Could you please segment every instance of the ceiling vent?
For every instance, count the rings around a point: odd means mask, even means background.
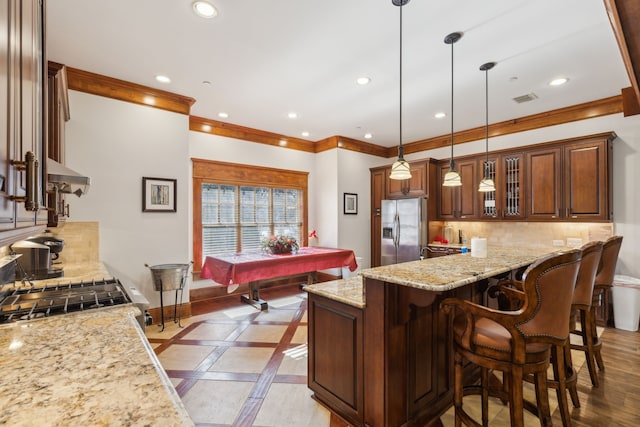
[[[513,98],[513,100],[517,103],[522,103],[532,101],[538,98],[538,96],[537,95],[533,93],[529,93],[524,95]]]

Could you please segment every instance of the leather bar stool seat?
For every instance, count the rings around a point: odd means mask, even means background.
[[[536,388],[536,405],[534,409],[543,426],[551,425],[551,420],[547,384],[547,370],[549,366],[553,348],[562,348],[569,336],[569,326],[568,322],[573,292],[580,264],[581,251],[574,250],[550,256],[536,262],[525,271],[523,278],[524,303],[521,309],[510,311],[496,310],[457,298],[450,298],[443,301],[441,307],[452,316],[452,329],[454,348],[454,400],[456,425],[486,426],[488,422],[488,396],[494,396],[509,400],[511,426],[524,427],[524,415],[523,378],[528,375],[533,376]],[[478,389],[464,386],[465,359],[481,368],[482,424],[473,419],[463,408],[463,396]],[[499,388],[489,388],[489,372],[493,370],[502,371],[504,387]],[[559,357],[564,358],[561,351]]]

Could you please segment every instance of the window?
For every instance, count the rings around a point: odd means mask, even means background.
[[[296,237],[302,246],[306,244],[307,226],[307,173],[203,160],[193,158],[194,220],[193,227],[194,257],[196,264],[195,270],[199,271],[206,256],[257,249],[261,247],[263,239],[274,234],[287,234]]]
[[[300,240],[302,224],[301,218],[302,204],[302,190],[234,185],[226,185],[204,182],[201,189],[202,195],[202,249],[203,261],[205,256],[251,250],[260,248],[264,239],[275,234],[286,234]]]

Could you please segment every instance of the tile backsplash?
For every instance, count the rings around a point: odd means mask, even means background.
[[[63,264],[70,264],[93,263],[100,261],[99,250],[99,222],[66,222],[62,227],[50,228],[51,232],[57,237],[64,239],[65,243],[59,259]]]
[[[614,223],[567,223],[545,222],[453,222],[445,222],[444,225],[451,225],[454,230],[454,235],[458,237],[458,230],[462,230],[463,237],[470,246],[471,237],[480,237],[487,238],[487,245],[539,247],[568,247],[577,242],[585,243],[595,240],[605,240],[614,234]]]

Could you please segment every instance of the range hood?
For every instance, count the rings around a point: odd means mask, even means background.
[[[46,167],[47,167],[48,183],[49,186],[61,193],[70,194],[74,194],[79,197],[82,195],[87,193],[90,186],[90,178],[82,175],[63,165],[51,159],[47,158]]]

